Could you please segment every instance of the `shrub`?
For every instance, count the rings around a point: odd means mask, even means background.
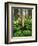
[[[20,24],[17,18],[19,17],[15,17],[14,23],[13,27],[14,26],[13,36],[16,37],[27,36],[31,36],[32,34],[32,19],[26,18],[25,17],[24,27],[22,27],[21,22]]]

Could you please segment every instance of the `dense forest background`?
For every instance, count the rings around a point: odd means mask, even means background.
[[[21,8],[12,8],[12,14],[13,12],[12,17],[12,30],[13,28],[12,36],[15,37],[21,37],[28,36],[32,36],[32,9],[23,8],[25,9]]]

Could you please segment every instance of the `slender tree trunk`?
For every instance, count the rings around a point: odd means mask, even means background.
[[[22,27],[24,27],[25,15],[25,9],[22,9]]]
[[[28,19],[28,9],[26,9],[26,16]]]

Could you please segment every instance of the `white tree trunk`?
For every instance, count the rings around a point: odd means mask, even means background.
[[[25,15],[25,9],[22,9],[22,26],[24,27]]]
[[[28,9],[26,9],[26,16],[28,16]]]

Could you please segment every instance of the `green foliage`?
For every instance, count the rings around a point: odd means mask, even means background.
[[[28,18],[25,18],[24,26],[23,28],[20,22],[19,24],[18,17],[19,16],[15,16],[14,19],[14,27],[13,36],[15,37],[19,37],[28,36],[32,36],[32,19]]]
[[[18,36],[16,37],[20,36],[21,32],[22,31],[16,31],[14,34],[14,36]]]
[[[30,30],[24,30],[23,32],[24,36],[31,36],[32,35]]]

